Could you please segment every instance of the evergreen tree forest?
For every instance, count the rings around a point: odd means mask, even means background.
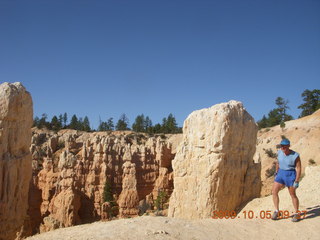
[[[268,114],[263,116],[262,119],[257,122],[259,129],[263,128],[272,127],[278,125],[282,127],[286,126],[284,122],[294,119],[291,115],[287,114],[287,110],[289,109],[289,100],[284,99],[281,97],[277,97],[275,101],[276,107],[269,112]],[[318,89],[310,90],[306,89],[301,95],[303,103],[297,107],[302,110],[300,114],[299,118],[309,115],[320,109],[320,90]]]
[[[109,118],[105,121],[99,120],[99,125],[97,131],[112,131],[117,130],[117,131],[132,130],[136,132],[149,133],[149,134],[160,133],[182,133],[182,128],[178,127],[175,117],[171,113],[166,117],[162,119],[162,124],[155,124],[153,127],[152,120],[147,115],[146,117],[142,114],[137,116],[133,124],[131,129],[129,125],[129,120],[125,113],[121,115],[115,125],[113,118]],[[56,115],[52,117],[51,121],[48,121],[47,114],[43,113],[41,118],[35,116],[33,126],[40,128],[45,128],[51,130],[58,131],[62,129],[72,129],[82,131],[91,132],[96,130],[90,127],[90,122],[88,117],[86,116],[83,118],[76,115],[77,114],[72,115],[69,122],[67,113],[61,114],[57,117]]]
[[[99,125],[97,129],[93,129],[90,125],[90,122],[88,116],[83,117],[79,117],[75,114],[72,115],[69,122],[68,113],[61,114],[57,116],[55,114],[49,121],[47,114],[43,113],[39,119],[36,115],[33,126],[40,128],[46,128],[50,130],[58,131],[62,129],[71,129],[89,132],[92,131],[111,131],[118,130],[116,131],[131,130],[137,132],[153,134],[158,134],[162,133],[167,134],[181,133],[183,128],[179,127],[173,114],[171,113],[166,117],[163,118],[161,123],[152,124],[153,123],[150,117],[143,114],[137,115],[130,129],[129,118],[123,113],[116,122],[112,117],[109,118],[105,121],[99,120]],[[284,127],[286,121],[293,120],[292,116],[288,114],[289,106],[289,100],[280,97],[275,98],[275,108],[272,109],[257,122],[259,129],[271,127],[278,125]],[[310,115],[319,109],[320,109],[320,90],[318,89],[311,90],[305,89],[301,95],[302,99],[302,104],[297,107],[302,110],[298,118]]]

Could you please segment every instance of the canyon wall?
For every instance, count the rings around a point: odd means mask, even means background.
[[[253,119],[244,108],[241,102],[231,101],[231,102],[219,104],[207,109],[195,111],[188,116],[184,123],[183,130],[183,138],[182,143],[179,147],[173,163],[174,177],[174,190],[171,196],[169,206],[169,216],[174,217],[194,219],[199,218],[208,218],[212,216],[214,210],[237,210],[242,205],[253,198],[259,196],[261,186],[260,175],[261,168],[260,163],[253,163],[253,156],[255,152],[257,132],[257,127]]]
[[[110,184],[114,199],[114,203],[117,207],[116,211],[119,217],[129,217],[143,214],[143,209],[154,209],[154,203],[160,192],[165,192],[169,197],[173,189],[173,174],[171,162],[175,155],[175,149],[180,135],[164,135],[152,137],[144,134],[138,134],[130,132],[100,132],[88,133],[71,130],[62,130],[57,133],[41,130],[34,128],[31,147],[33,176],[30,188],[29,211],[33,233],[43,232],[62,227],[66,227],[83,223],[87,223],[111,217],[109,211],[111,206],[105,203],[103,197],[106,180]]]
[[[27,219],[28,196],[29,184],[31,177],[31,155],[29,150],[31,138],[31,128],[33,121],[33,113],[32,100],[30,95],[20,83],[4,83],[0,85],[0,240],[9,240],[19,238],[19,234],[24,231],[23,227],[24,223]]]

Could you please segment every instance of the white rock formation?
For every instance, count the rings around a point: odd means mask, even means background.
[[[253,119],[244,108],[241,102],[233,101],[216,105],[207,109],[195,111],[188,116],[184,123],[183,130],[183,140],[178,149],[173,163],[174,177],[174,190],[169,203],[169,216],[174,217],[193,219],[200,218],[208,218],[212,216],[214,210],[236,210],[244,203],[253,198],[259,196],[261,186],[260,175],[261,165],[253,163],[253,157],[255,150],[257,131],[257,127]]]
[[[31,143],[31,129],[33,121],[33,113],[32,100],[30,95],[20,83],[15,83],[11,84],[6,82],[0,85],[0,239],[4,239],[8,240],[16,238],[17,234],[21,229],[27,214],[29,186],[32,172],[31,165],[31,155],[29,150]]]

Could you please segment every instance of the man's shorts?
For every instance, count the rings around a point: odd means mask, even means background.
[[[294,183],[296,178],[296,171],[294,170],[285,170],[279,169],[274,181],[280,183],[280,184],[284,184],[285,186],[289,187],[293,186]]]

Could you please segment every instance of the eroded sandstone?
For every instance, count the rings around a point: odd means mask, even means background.
[[[162,190],[170,196],[173,189],[173,183],[171,162],[175,155],[176,140],[180,137],[167,135],[151,137],[146,135],[129,132],[103,132],[87,133],[70,130],[62,130],[57,133],[41,130],[34,128],[31,147],[33,163],[33,178],[31,190],[33,191],[34,199],[40,199],[40,201],[30,201],[29,214],[32,220],[31,224],[34,234],[38,231],[43,232],[58,228],[91,222],[112,217],[110,213],[111,205],[104,202],[103,196],[106,180],[111,184],[113,195],[118,208],[119,217],[127,217],[136,216],[143,213],[138,203],[144,200],[149,209],[154,207],[154,201]]]
[[[27,218],[29,182],[31,178],[31,155],[29,150],[31,138],[31,128],[33,121],[33,115],[32,100],[30,95],[20,83],[4,83],[0,85],[0,239],[7,240],[14,239],[18,236],[23,235],[23,225]]]
[[[196,111],[190,114],[184,123],[183,130],[183,138],[182,142],[178,148],[177,153],[173,162],[174,176],[174,190],[171,196],[169,206],[169,216],[176,217],[193,219],[200,218],[208,218],[212,216],[214,210],[227,210],[231,211],[236,210],[244,203],[255,197],[259,196],[261,184],[260,179],[260,163],[254,164],[253,157],[255,150],[257,131],[257,127],[253,119],[244,108],[241,102],[231,101],[229,102],[216,105],[210,108]]]

